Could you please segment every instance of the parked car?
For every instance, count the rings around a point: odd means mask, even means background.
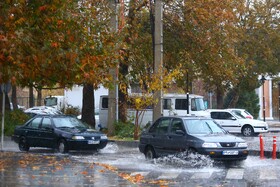
[[[31,117],[35,117],[33,116],[40,114],[38,115],[53,114],[51,115],[58,114],[62,114],[62,112],[54,108],[46,106],[38,106],[30,108],[29,108],[24,111],[24,113],[25,113],[31,116]]]
[[[13,140],[18,143],[20,151],[29,151],[29,147],[41,147],[52,148],[56,150],[61,153],[65,153],[71,150],[92,150],[103,149],[107,145],[108,139],[106,135],[102,133],[89,128],[86,124],[83,123],[75,117],[71,116],[63,115],[37,115],[31,119],[21,126],[17,126],[14,131]]]
[[[214,109],[210,110],[207,110],[210,112],[211,118],[212,118],[221,126],[226,130],[231,133],[240,133],[244,136],[251,136],[255,134],[264,133],[268,132],[268,124],[265,122],[258,120],[252,119],[248,119],[242,116],[235,113],[228,109]]]
[[[171,116],[167,117],[161,117],[157,120],[149,127],[143,131],[140,137],[139,148],[140,152],[144,154],[147,159],[151,159],[170,154],[175,154],[179,152],[185,151],[189,153],[195,152],[199,154],[206,155],[215,160],[245,160],[248,154],[247,143],[242,139],[228,133],[212,119],[208,117],[187,116],[183,117],[177,116]]]
[[[227,109],[233,112],[237,115],[240,115],[246,118],[250,119],[254,119],[253,115],[252,115],[246,110],[244,109],[232,108]]]

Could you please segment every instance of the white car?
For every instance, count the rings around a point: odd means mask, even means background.
[[[29,108],[24,111],[26,114],[30,114],[32,116],[39,114],[61,114],[63,113],[58,110],[54,108],[45,106],[39,106],[35,107]]]
[[[258,120],[252,119],[248,119],[236,114],[228,109],[216,109],[214,110],[208,110],[210,113],[212,119],[213,119],[221,126],[226,130],[231,133],[240,133],[244,135],[245,136],[251,136],[255,134],[268,132],[268,125],[266,122]]]
[[[235,113],[235,114],[240,115],[246,118],[250,119],[254,119],[253,115],[252,115],[247,111],[244,109],[234,108],[230,108],[227,110],[229,110]]]

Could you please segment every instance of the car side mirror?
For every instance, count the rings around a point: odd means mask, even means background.
[[[179,135],[183,135],[181,136],[185,135],[185,132],[182,130],[176,130],[175,133]]]

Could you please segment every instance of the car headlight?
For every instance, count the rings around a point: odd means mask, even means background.
[[[243,142],[244,143],[238,143],[238,147],[247,147],[248,146],[247,143]]]
[[[72,139],[77,140],[83,140],[85,138],[82,136],[72,136]]]
[[[104,140],[108,139],[106,135],[101,135],[101,139]]]
[[[217,148],[218,147],[217,143],[208,143],[206,142],[202,144],[202,147],[205,148]]]

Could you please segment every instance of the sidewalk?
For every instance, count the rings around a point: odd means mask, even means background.
[[[274,120],[267,120],[266,122],[268,123],[269,131],[270,132],[280,132],[280,121]]]

